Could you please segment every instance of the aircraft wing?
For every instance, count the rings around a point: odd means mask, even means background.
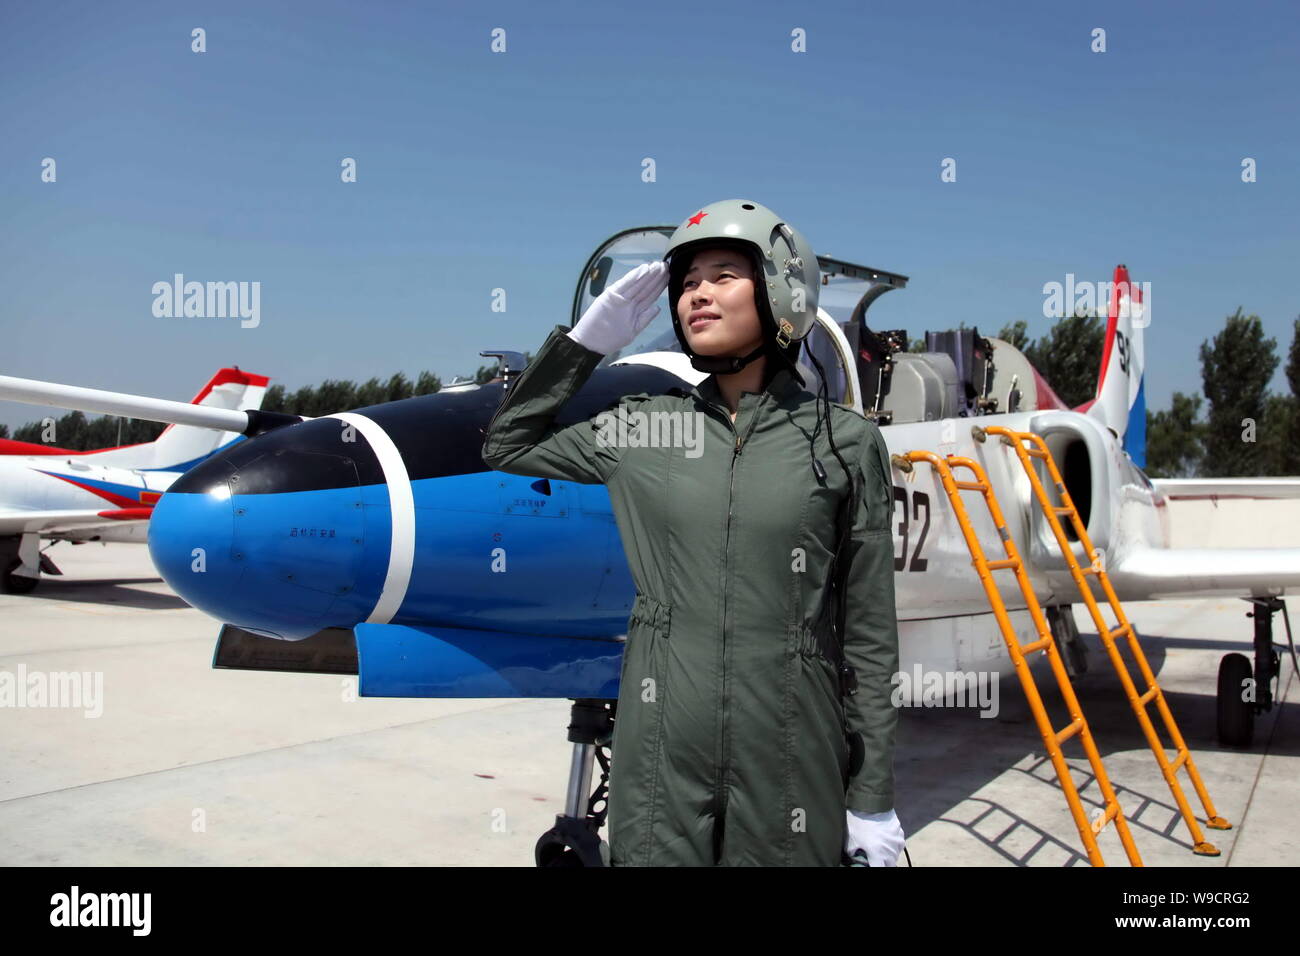
[[[0,535],[8,536],[30,532],[62,532],[120,525],[124,521],[148,520],[149,507],[98,511],[85,509],[49,510],[44,511],[28,510],[0,510]]]
[[[260,383],[250,406],[245,408],[227,408],[217,404],[194,404],[0,375],[0,399],[44,406],[59,407],[221,431],[250,436],[275,427],[307,420],[306,417],[259,410],[262,399],[261,390],[267,380],[262,376],[256,376]],[[210,387],[195,398],[197,402],[213,392]],[[252,376],[235,370],[222,370],[237,375]]]
[[[1157,600],[1182,596],[1213,597],[1280,596],[1288,593],[1300,595],[1300,548],[1194,548],[1142,549],[1125,554],[1107,572],[1121,600]]]
[[[1150,479],[1159,492],[1174,500],[1200,500],[1220,498],[1281,499],[1300,498],[1300,477],[1252,477],[1244,478]]]

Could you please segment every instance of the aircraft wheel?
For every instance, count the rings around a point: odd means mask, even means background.
[[[576,853],[570,849],[564,849],[556,853],[550,855],[545,862],[538,865],[549,867],[574,867],[581,868],[585,866]]]
[[[1254,705],[1252,701],[1243,701],[1242,697],[1247,680],[1253,679],[1253,669],[1249,658],[1239,653],[1231,653],[1224,656],[1221,660],[1218,676],[1217,697],[1217,734],[1221,744],[1234,747],[1249,747],[1253,739]]]
[[[3,590],[8,593],[23,594],[32,592],[39,582],[39,578],[35,578],[17,575],[12,572],[22,565],[20,560],[14,559],[2,576]]]
[[[1087,648],[1082,641],[1069,604],[1046,609],[1046,615],[1050,630],[1057,645],[1058,652],[1062,654],[1068,675],[1073,683],[1079,683],[1088,670]]]
[[[535,862],[538,867],[593,867],[608,866],[608,845],[600,839],[588,820],[557,815],[556,826],[542,835],[535,846]]]

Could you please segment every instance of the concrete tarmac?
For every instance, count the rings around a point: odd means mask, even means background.
[[[0,670],[102,674],[102,697],[80,708],[0,706],[0,864],[96,866],[175,865],[532,865],[534,843],[561,810],[571,748],[565,739],[569,702],[564,700],[358,700],[353,678],[211,670],[217,623],[178,599],[157,576],[143,545],[59,545],[50,552],[66,576],[45,579],[31,596],[0,594]],[[1203,831],[1222,855],[1199,857],[1081,604],[1075,614],[1090,651],[1090,672],[1076,684],[1079,697],[1145,864],[1194,867],[1300,864],[1300,840],[1288,820],[1300,766],[1300,691],[1287,654],[1283,653],[1282,704],[1256,722],[1254,745],[1244,751],[1220,747],[1215,739],[1215,687],[1219,658],[1230,650],[1250,654],[1251,623],[1241,600],[1186,600],[1129,605],[1128,609],[1220,816],[1233,822],[1231,831]],[[1079,838],[1017,680],[1001,681],[998,716],[984,719],[971,707],[903,710],[897,752],[897,806],[914,866],[1086,866]],[[1079,745],[1065,748],[1092,817],[1101,797]],[[1066,719],[1045,667],[1035,669],[1058,728]],[[1118,839],[1109,827],[1099,842],[1108,865],[1126,864]],[[1204,812],[1185,774],[1178,777],[1201,820]],[[1279,616],[1275,638],[1285,640]]]

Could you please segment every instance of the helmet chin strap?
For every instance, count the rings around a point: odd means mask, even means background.
[[[767,343],[765,341],[748,354],[742,357],[732,356],[704,356],[693,353],[690,357],[691,366],[700,372],[728,374],[737,372],[764,353],[767,349]]]

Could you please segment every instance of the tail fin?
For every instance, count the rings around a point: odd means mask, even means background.
[[[1145,289],[1130,281],[1127,267],[1122,264],[1116,267],[1110,291],[1108,318],[1096,396],[1085,413],[1100,420],[1121,437],[1124,449],[1137,466],[1145,467],[1146,433],[1146,413],[1144,383],[1144,329],[1150,322],[1150,291],[1148,282]]]
[[[154,442],[94,452],[96,464],[160,471],[185,471],[218,450],[242,438],[234,432],[184,425],[169,424]],[[237,368],[224,368],[219,370],[192,400],[191,404],[242,411],[261,408],[269,377],[241,371]]]

